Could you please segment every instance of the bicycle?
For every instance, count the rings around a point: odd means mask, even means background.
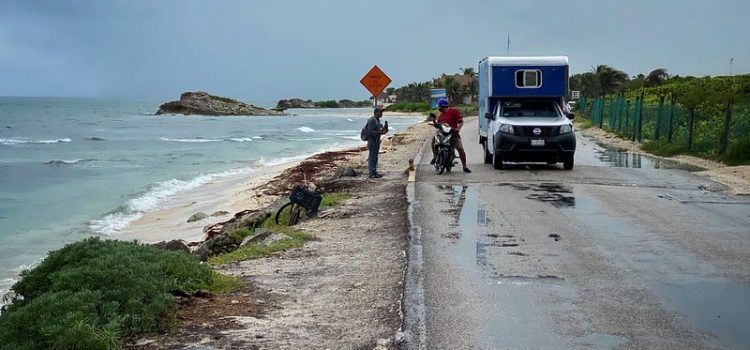
[[[297,224],[301,217],[309,216],[317,211],[322,200],[322,196],[321,195],[306,189],[300,185],[295,185],[289,197],[290,202],[283,205],[277,212],[274,220],[277,225],[282,225],[291,226]]]

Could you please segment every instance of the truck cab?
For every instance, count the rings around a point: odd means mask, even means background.
[[[495,169],[502,169],[505,162],[543,162],[549,164],[562,163],[565,170],[573,169],[576,140],[571,120],[574,116],[569,113],[565,103],[568,87],[568,58],[564,56],[551,56],[549,57],[487,57],[479,62],[479,135],[480,143],[483,147],[485,164],[493,164]]]

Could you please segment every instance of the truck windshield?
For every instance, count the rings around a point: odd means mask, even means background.
[[[504,101],[502,103],[501,116],[506,118],[523,117],[555,118],[559,116],[554,102],[548,101]]]

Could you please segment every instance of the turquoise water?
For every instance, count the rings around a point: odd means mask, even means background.
[[[91,235],[114,235],[146,212],[163,208],[171,197],[196,188],[202,184],[236,175],[252,176],[254,168],[282,163],[325,150],[365,145],[359,139],[359,130],[371,114],[369,109],[290,110],[291,116],[218,117],[200,116],[153,116],[161,101],[129,101],[110,99],[39,98],[0,98],[0,294],[11,285],[20,270],[38,261],[50,250]],[[387,118],[391,127],[399,131],[418,121],[417,117]]]

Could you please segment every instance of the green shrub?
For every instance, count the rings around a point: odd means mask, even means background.
[[[745,137],[731,143],[728,148],[727,152],[722,159],[726,164],[731,165],[750,165],[750,136]]]
[[[11,288],[22,297],[9,306],[7,311],[0,316],[0,344],[26,344],[20,348],[35,349],[47,349],[112,348],[97,346],[54,345],[61,339],[75,338],[83,344],[111,343],[111,338],[131,338],[138,334],[165,330],[172,326],[175,307],[173,293],[192,293],[200,289],[218,289],[228,283],[195,257],[181,252],[167,251],[139,243],[89,238],[52,252],[36,267],[21,274],[22,279]],[[42,330],[37,323],[44,318],[45,326]]]

